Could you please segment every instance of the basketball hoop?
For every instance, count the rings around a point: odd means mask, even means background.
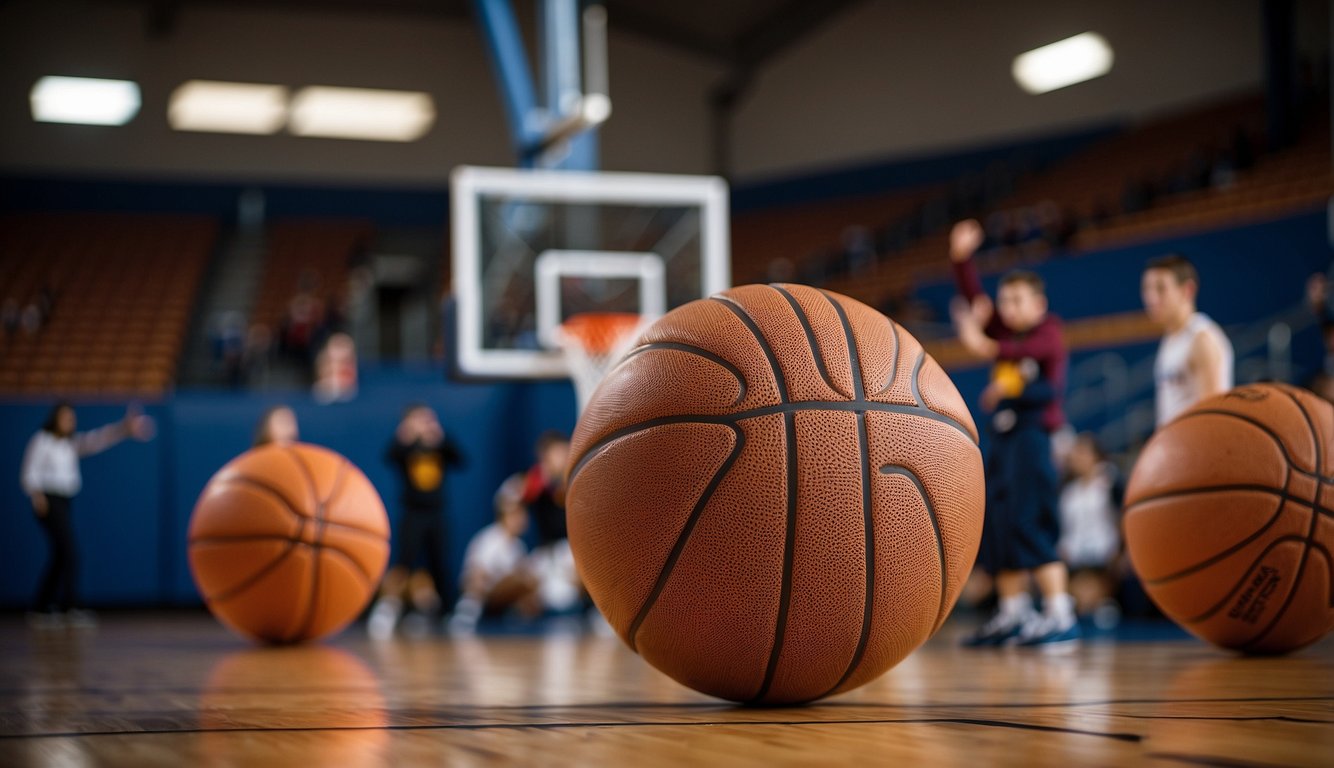
[[[589,312],[572,315],[560,325],[556,337],[565,358],[570,376],[574,382],[580,413],[587,403],[598,383],[629,349],[642,325],[640,314],[619,312]]]

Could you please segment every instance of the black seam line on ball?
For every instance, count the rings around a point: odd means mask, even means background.
[[[887,464],[880,467],[879,473],[889,475],[900,475],[909,479],[916,487],[927,511],[936,541],[940,568],[941,583],[937,617],[933,624],[932,634],[937,630],[945,618],[945,608],[948,580],[947,561],[944,549],[942,533],[934,506],[919,476],[910,468],[900,465]]]
[[[1303,537],[1296,535],[1277,537],[1269,543],[1244,570],[1248,577],[1239,580],[1222,599],[1198,615],[1183,619],[1184,623],[1197,623],[1209,619],[1233,600],[1232,599],[1249,581],[1249,575],[1263,559],[1279,545],[1292,542],[1304,542]],[[1252,640],[1243,645],[1248,645],[1255,641]]]
[[[729,473],[731,468],[740,455],[745,443],[745,432],[735,425],[725,425],[732,429],[735,439],[735,444],[732,450],[716,472],[697,500],[661,569],[653,588],[642,604],[627,632],[627,636],[630,647],[638,653],[636,640],[637,632],[664,589],[677,563],[698,520],[719,486]]]
[[[842,326],[846,341],[854,389],[854,396],[857,401],[866,401],[865,390],[865,385],[858,348],[848,318],[844,309],[827,291],[820,291],[836,312]],[[897,348],[897,337],[895,347]]]
[[[1259,633],[1246,642],[1243,647],[1249,649],[1258,644],[1269,635],[1284,615],[1299,591],[1309,558],[1312,543],[1318,524],[1319,516],[1313,508],[1293,583],[1279,609],[1275,611],[1269,621]],[[1302,415],[1308,426],[1314,449],[1314,465],[1317,471],[1323,468],[1323,453],[1321,440],[1311,416],[1298,398],[1285,388],[1279,390],[1290,399]],[[1320,505],[1323,489],[1318,483],[1313,501],[1316,507]]]
[[[769,287],[781,294],[786,300],[804,331],[813,360],[825,384],[832,392],[851,399],[855,396],[844,392],[833,382],[826,365],[821,347],[816,338],[808,316],[791,293],[778,284],[770,284]]]
[[[1286,490],[1274,493],[1275,489],[1261,486],[1260,490],[1279,497],[1279,502],[1274,512],[1263,526],[1239,542],[1216,554],[1176,572],[1152,579],[1143,578],[1144,583],[1152,585],[1165,584],[1192,574],[1216,564],[1248,546],[1271,529],[1282,517],[1283,512],[1290,497]],[[1174,497],[1189,497],[1193,493],[1176,493]],[[1239,489],[1234,487],[1224,490],[1231,491],[1255,489]],[[1289,481],[1292,473],[1289,466],[1288,475]]]
[[[1294,463],[1279,435],[1261,421],[1248,416],[1231,411],[1219,409],[1205,409],[1191,411],[1177,417],[1177,421],[1207,415],[1214,415],[1234,418],[1254,426],[1269,435],[1295,473],[1314,478],[1323,483],[1334,483],[1334,476],[1324,476],[1319,473],[1320,464],[1317,464],[1317,472],[1305,470]]]
[[[744,374],[741,370],[727,360],[716,354],[700,347],[688,344],[675,342],[654,342],[643,345],[631,350],[623,357],[618,366],[633,357],[648,351],[661,350],[668,350],[684,352],[710,361],[724,368],[735,377],[739,386],[739,393],[733,404],[742,403],[748,390]]]
[[[864,595],[862,625],[857,645],[847,667],[836,683],[817,698],[821,698],[830,695],[842,687],[851,677],[861,664],[868,643],[874,605],[875,563],[875,539],[874,518],[871,501],[871,489],[869,447],[865,413],[858,413],[857,420],[860,460],[863,521],[865,541],[864,548],[866,579]]]
[[[1328,549],[1318,541],[1314,541],[1311,545],[1313,551],[1321,555],[1326,561],[1327,578],[1329,579],[1329,583],[1334,583],[1334,557]],[[1329,607],[1334,608],[1334,590],[1331,590],[1331,594],[1329,603]]]
[[[297,537],[282,535],[236,535],[199,538],[194,540],[190,544],[208,545],[265,542],[284,542],[288,545],[312,547],[315,546]],[[371,587],[375,586],[374,576],[362,566],[351,553],[336,544],[332,544],[326,541],[320,545],[320,551],[338,555],[352,564],[361,580]]]
[[[321,498],[314,478],[314,474],[305,461],[291,446],[287,446],[286,450],[300,467],[308,482],[312,496],[315,500],[313,541],[310,546],[312,551],[310,584],[307,594],[306,606],[299,622],[286,639],[291,641],[307,632],[315,617],[315,610],[319,597],[319,592],[322,560],[321,554],[323,534],[325,529],[323,523],[327,513],[327,505],[343,480],[348,462],[344,459],[340,463],[327,497]]]
[[[883,396],[888,393],[896,381],[901,349],[901,341],[898,326],[893,320],[886,317],[889,324],[893,340],[893,352],[889,375],[889,377],[884,386],[880,391],[875,394],[875,397]]]
[[[719,295],[714,295],[710,299],[720,303],[732,312],[749,330],[765,355],[770,366],[778,391],[780,402],[785,403],[790,402],[790,396],[782,369],[769,343],[755,321],[743,307],[731,298]]]
[[[362,566],[350,553],[338,546],[325,543],[320,547],[321,553],[335,556],[348,562],[351,567],[351,571],[355,574],[359,581],[363,582],[369,590],[374,591],[378,584],[376,579],[362,567]]]
[[[298,512],[289,499],[278,489],[266,482],[249,476],[233,475],[214,483],[221,486],[240,485],[249,487],[269,494],[276,498],[297,521],[299,525],[310,518]],[[385,534],[347,523],[326,520],[326,525],[382,540],[386,539]]]
[[[919,375],[927,356],[926,351],[923,349],[919,354],[915,362],[910,381],[910,388],[912,396],[917,405],[922,408],[926,408],[920,389]]]
[[[601,438],[587,449],[569,473],[568,483],[572,484],[582,468],[610,443],[622,437],[653,427],[674,424],[729,424],[779,413],[792,413],[811,410],[841,411],[859,413],[879,412],[915,416],[939,422],[952,427],[961,433],[970,444],[976,445],[973,436],[959,423],[945,415],[923,407],[881,403],[874,401],[800,401],[724,414],[687,414],[655,418],[636,423],[611,432]]]
[[[759,690],[750,701],[755,702],[761,701],[768,693],[776,673],[784,644],[791,598],[793,560],[794,558],[798,503],[798,465],[795,414],[787,411],[784,415],[787,486],[786,525],[783,557],[782,574],[778,611],[775,624],[775,636],[763,681]]]
[[[318,507],[320,503],[319,491],[312,472],[305,462],[301,458],[299,453],[290,444],[283,446],[283,453],[289,457],[296,466],[299,474],[305,479],[305,483],[308,489],[310,499],[314,506]]]
[[[300,541],[296,539],[290,539],[279,554],[261,568],[245,579],[216,595],[206,595],[206,601],[212,603],[226,601],[245,591],[275,570],[294,550]]]
[[[1124,512],[1128,513],[1142,505],[1165,499],[1191,496],[1199,494],[1230,492],[1253,492],[1281,496],[1285,501],[1325,516],[1334,517],[1334,509],[1314,504],[1310,500],[1296,496],[1285,490],[1263,485],[1231,484],[1227,485],[1204,486],[1161,493],[1142,498],[1125,507]],[[1294,472],[1293,468],[1289,467],[1288,472]]]

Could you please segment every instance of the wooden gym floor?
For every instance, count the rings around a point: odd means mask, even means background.
[[[276,649],[250,648],[201,613],[106,617],[96,632],[33,632],[16,617],[0,619],[0,766],[313,765],[763,765],[777,764],[1093,766],[1114,765],[1334,766],[1334,637],[1287,659],[1238,658],[1189,639],[1138,643],[1091,642],[1068,654],[959,650],[952,641],[964,628],[954,623],[897,668],[864,689],[812,706],[762,709],[739,707],[698,695],[658,674],[613,638],[555,633],[537,637],[422,638],[373,643],[358,626],[328,644]]]

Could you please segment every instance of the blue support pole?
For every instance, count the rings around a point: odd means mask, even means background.
[[[599,165],[599,147],[596,127],[581,131],[553,150],[543,146],[549,128],[572,116],[571,111],[580,108],[582,92],[580,46],[580,0],[539,0],[543,86],[546,105],[539,104],[532,74],[510,0],[473,0],[473,5],[487,45],[487,50],[501,93],[520,167],[531,167],[540,163],[545,167],[578,170],[596,170]]]
[[[528,63],[519,29],[509,0],[473,0],[473,5],[487,45],[488,54],[501,91],[514,145],[519,156],[519,164],[526,167],[533,164],[534,156],[533,149],[542,139],[543,127],[538,119],[538,108],[531,70]]]
[[[569,116],[572,108],[582,94],[581,84],[578,4],[577,0],[540,0],[542,25],[541,38],[542,73],[545,94],[545,104],[551,116],[562,118]]]

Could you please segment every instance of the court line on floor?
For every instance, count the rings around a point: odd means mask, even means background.
[[[319,727],[290,727],[268,728],[252,727],[214,728],[149,729],[134,731],[112,731],[62,732],[19,734],[0,734],[0,741],[118,736],[183,735],[213,733],[282,733],[305,732],[392,731],[424,731],[537,730],[560,730],[590,728],[642,728],[675,727],[848,725],[896,725],[935,724],[968,725],[1087,736],[1120,741],[1137,743],[1145,739],[1141,734],[1112,733],[997,720],[952,717],[946,718],[812,720],[730,721],[675,722],[671,721],[626,722],[622,721],[607,721],[575,723],[498,723]]]
[[[1114,714],[1109,716],[1137,719],[1157,720],[1228,721],[1263,721],[1286,722],[1305,724],[1334,724],[1334,720],[1298,717],[1283,715],[1226,716],[1182,715],[1152,715]]]
[[[1162,752],[1151,752],[1144,755],[1144,759],[1155,759],[1193,765],[1209,766],[1213,768],[1284,768],[1283,764],[1265,763],[1237,759],[1212,756]]]

